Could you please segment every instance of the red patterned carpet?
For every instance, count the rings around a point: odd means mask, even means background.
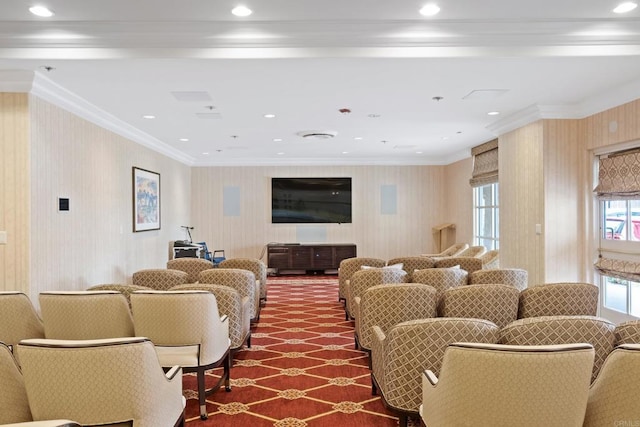
[[[207,399],[208,420],[201,422],[198,411],[195,376],[184,376],[184,388],[187,399],[186,414],[188,427],[209,426],[286,427],[397,426],[397,418],[385,409],[378,396],[371,396],[370,373],[366,354],[354,349],[353,322],[344,320],[342,304],[337,302],[338,288],[336,276],[297,276],[269,278],[268,301],[262,311],[259,324],[252,330],[252,348],[236,353],[231,374],[232,392],[226,393],[222,388]],[[216,371],[211,371],[212,384]]]

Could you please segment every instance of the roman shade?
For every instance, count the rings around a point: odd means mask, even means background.
[[[472,148],[473,164],[472,178],[470,180],[470,185],[473,187],[478,187],[499,182],[498,181],[498,170],[499,166],[498,159],[498,138]]]
[[[595,268],[602,274],[608,276],[620,279],[640,282],[640,263],[632,261],[628,261],[608,258],[601,256],[595,264]]]
[[[599,163],[599,167],[598,184],[594,191],[600,200],[623,200],[636,199],[640,198],[640,147],[636,149],[600,156]]]

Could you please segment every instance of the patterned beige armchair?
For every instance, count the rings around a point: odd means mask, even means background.
[[[580,426],[584,417],[594,355],[593,346],[586,344],[570,344],[558,346],[509,346],[493,344],[457,343],[449,346],[445,353],[439,378],[427,370],[423,376],[423,402],[419,412],[426,426],[461,426],[466,425],[489,426]]]
[[[589,392],[586,414],[584,421],[584,427],[604,427],[630,425],[625,423],[633,423],[638,424],[640,407],[638,400],[640,393],[640,344],[625,344],[616,348],[607,358]]]
[[[188,274],[186,282],[190,284],[198,282],[199,273],[206,270],[214,268],[212,262],[201,258],[196,258],[184,257],[169,260],[166,265],[166,269],[182,271]]]
[[[393,284],[373,286],[364,292],[360,297],[356,297],[355,335],[356,347],[370,351],[373,338],[373,326],[378,326],[384,334],[393,326],[404,321],[436,317],[437,293],[433,287],[422,284],[406,283],[404,284]]]
[[[0,340],[15,351],[16,346],[22,339],[35,338],[44,338],[44,326],[31,301],[27,295],[23,293],[15,291],[4,291],[0,293]],[[14,352],[14,357],[18,358],[18,354]]]
[[[439,253],[427,254],[423,254],[420,256],[431,257],[448,257],[457,256],[461,252],[467,249],[469,245],[465,243],[458,243],[451,246],[443,251]]]
[[[254,274],[258,290],[259,301],[267,301],[267,266],[260,259],[244,258],[232,258],[221,261],[218,268],[241,269],[250,271]]]
[[[339,301],[345,301],[346,306],[347,287],[351,277],[355,272],[361,270],[362,266],[366,266],[380,268],[386,265],[386,261],[378,258],[356,257],[342,260],[340,263],[338,272],[339,284]]]
[[[175,286],[186,283],[188,278],[188,274],[182,271],[165,269],[147,269],[134,272],[132,278],[133,285],[158,290],[168,290]]]
[[[346,319],[355,318],[355,298],[361,296],[364,291],[373,286],[377,285],[393,283],[405,283],[405,278],[407,273],[403,270],[398,268],[368,268],[354,273],[351,278],[347,287],[346,314]]]
[[[483,269],[496,269],[500,268],[499,265],[499,250],[491,250],[480,256],[483,265]]]
[[[433,318],[403,322],[390,328],[386,335],[379,327],[374,327],[374,335],[372,347],[372,390],[375,395],[379,390],[385,406],[398,414],[400,419],[400,427],[406,427],[408,417],[417,417],[420,404],[422,403],[422,389],[421,376],[423,371],[428,369],[439,375],[445,350],[448,345],[455,342],[469,342],[496,343],[498,336],[498,326],[486,320],[451,318]]]
[[[227,315],[229,319],[229,335],[231,342],[231,349],[232,353],[238,351],[246,343],[247,347],[251,347],[251,340],[250,319],[252,308],[252,301],[247,297],[242,298],[237,290],[228,286],[208,284],[184,284],[171,289],[172,290],[197,290],[208,291],[215,295],[218,308],[219,315]]]
[[[134,292],[140,290],[148,290],[152,288],[150,288],[128,284],[101,284],[90,287],[86,291],[115,291],[120,293],[124,295],[126,299],[130,308],[130,295]]]
[[[596,316],[598,307],[599,290],[597,286],[587,283],[552,283],[530,287],[522,291],[520,297],[518,318],[564,315],[583,315]]]
[[[487,249],[483,246],[471,246],[456,255],[456,257],[474,257],[478,258],[480,257],[487,252]]]
[[[387,263],[388,266],[399,264],[403,265],[402,269],[407,272],[406,282],[412,282],[412,275],[414,271],[419,270],[433,268],[436,262],[431,258],[427,257],[415,256],[417,257],[402,257],[390,259]]]
[[[432,286],[436,289],[438,301],[444,292],[449,289],[467,285],[468,281],[468,275],[467,271],[463,269],[443,268],[432,268],[430,269],[419,270],[413,273],[413,283],[420,283]]]
[[[131,295],[132,308],[136,335],[147,337],[154,343],[160,364],[165,368],[175,365],[180,365],[185,373],[195,372],[197,376],[199,405],[201,419],[207,419],[206,397],[216,391],[224,384],[226,391],[230,391],[230,345],[228,317],[219,315],[216,298],[210,291],[184,291],[139,291]],[[223,373],[215,385],[207,390],[205,386],[205,372],[223,365]]]
[[[444,292],[438,306],[438,315],[442,317],[475,318],[488,320],[494,323],[499,327],[503,327],[517,319],[519,290],[511,286],[499,284],[482,284],[478,285],[471,285],[450,289]]]
[[[448,268],[458,266],[462,269],[466,270],[469,273],[482,269],[482,260],[478,258],[472,257],[448,257],[436,261],[435,268]]]
[[[468,280],[468,284],[500,284],[509,285],[514,287],[521,291],[527,288],[528,284],[528,272],[523,269],[482,269],[469,274]]]
[[[260,306],[259,296],[257,292],[256,282],[253,273],[244,269],[218,268],[204,271],[200,273],[198,280],[199,284],[216,284],[231,287],[239,292],[241,299],[248,298],[251,304],[250,317],[252,322],[257,322],[259,318]]]
[[[615,331],[616,342],[616,346],[623,344],[640,344],[640,320],[634,320],[632,321],[624,322],[616,326]]]
[[[161,368],[153,344],[146,338],[137,337],[99,340],[65,341],[42,339],[24,340],[18,346],[29,404],[34,420],[43,420],[68,417],[83,425],[117,424],[131,422],[138,427],[171,426],[181,424],[184,420],[183,414],[182,379],[180,366],[175,366],[165,374]]]
[[[0,341],[0,425],[32,421],[32,417],[28,402],[24,381],[16,360],[14,358],[12,352],[5,343]]]
[[[547,345],[577,343],[589,343],[595,348],[595,357],[592,374],[592,380],[596,378],[600,369],[609,353],[613,350],[615,341],[615,325],[605,319],[592,316],[550,316],[520,319],[501,329],[499,342],[503,344],[516,345]]]
[[[49,339],[70,340],[86,340],[125,337],[132,337],[134,333],[133,320],[129,306],[124,295],[115,291],[56,291],[52,292],[42,292],[39,296],[41,311],[44,324],[45,337]]]

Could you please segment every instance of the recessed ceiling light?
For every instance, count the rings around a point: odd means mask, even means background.
[[[421,151],[416,151],[416,154],[423,154],[423,152]]]
[[[246,7],[246,6],[241,5],[232,9],[232,14],[239,17],[244,17],[248,16],[252,14],[252,10]]]
[[[264,114],[264,116],[262,117],[267,118],[274,118],[277,116],[274,114]]]
[[[153,115],[143,115],[142,117],[145,119],[154,119],[157,117]]]
[[[179,141],[183,142],[187,142],[190,140],[187,138],[180,138]]]
[[[274,137],[273,142],[282,142],[282,138],[275,138]]]
[[[633,10],[637,7],[637,3],[629,1],[630,2],[624,2],[620,4],[614,9],[613,10],[614,13],[618,13],[620,14],[629,12]]]
[[[362,137],[354,137],[354,140],[361,140],[364,138]]]
[[[38,5],[29,8],[29,11],[33,14],[40,17],[51,17],[55,14],[54,13],[53,11],[44,6]]]
[[[493,111],[486,113],[491,116],[499,115],[501,113],[497,111]]]
[[[434,3],[429,3],[422,7],[419,11],[421,15],[426,16],[433,16],[439,13],[440,12],[440,8]]]
[[[286,153],[282,152],[278,152],[277,155],[283,155]]]
[[[343,151],[342,154],[349,154],[349,152],[347,151]]]
[[[204,152],[201,154],[205,155],[209,155],[211,153],[207,152]]]

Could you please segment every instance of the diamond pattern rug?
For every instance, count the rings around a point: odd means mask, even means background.
[[[397,426],[397,418],[384,408],[379,396],[372,396],[368,356],[363,352],[354,349],[353,322],[344,320],[344,308],[338,301],[338,281],[336,276],[297,276],[268,278],[268,300],[261,313],[259,324],[252,329],[252,347],[236,353],[231,373],[232,391],[227,393],[222,389],[207,398],[208,420],[200,421],[198,408],[195,375],[184,375],[184,391],[187,398],[186,415],[187,427],[212,426],[334,427],[339,426]],[[217,370],[208,372],[208,379],[214,384]]]

